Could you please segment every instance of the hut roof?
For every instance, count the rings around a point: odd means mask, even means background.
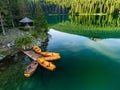
[[[33,22],[33,20],[32,20],[27,17],[26,17],[22,19],[18,22],[25,23]]]

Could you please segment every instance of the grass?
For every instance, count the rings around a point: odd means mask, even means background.
[[[66,21],[66,22],[59,23],[54,25],[50,26],[50,28],[53,28],[57,30],[73,34],[82,35],[89,37],[105,38],[114,38],[112,37],[116,38],[120,38],[120,27],[109,27],[111,26],[102,27],[95,25],[97,26],[93,25],[87,26],[88,25],[77,24]]]

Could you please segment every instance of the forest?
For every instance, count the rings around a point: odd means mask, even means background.
[[[13,28],[18,26],[19,20],[25,17],[28,17],[34,20],[34,24],[36,27],[39,26],[39,27],[34,29],[42,28],[43,25],[44,27],[45,29],[46,27],[46,21],[45,23],[43,12],[40,6],[40,1],[32,0],[2,0],[0,4],[0,23],[2,24],[0,24],[3,35],[5,35],[5,28]],[[42,26],[41,24],[42,22],[43,24]]]
[[[120,0],[0,0],[0,90],[120,90]]]
[[[91,14],[93,15],[98,13],[99,14],[103,14],[101,15],[108,14],[119,13],[120,5],[120,1],[118,0],[86,0],[88,1],[84,0],[45,0],[47,4],[52,5],[58,5],[62,7],[63,8],[67,8],[69,10],[69,14],[75,15],[73,14],[81,15],[85,14],[89,15]],[[59,8],[61,7],[56,7]]]
[[[11,28],[16,28],[14,27],[21,29],[25,31],[27,31],[27,29],[23,27],[20,26],[19,20],[20,20],[25,17],[27,17],[31,18],[34,22],[33,21],[33,26],[35,26],[34,31],[32,31],[32,37],[33,35],[36,39],[38,36],[38,32],[46,32],[48,31],[48,27],[47,23],[45,19],[45,16],[50,15],[65,15],[69,16],[70,21],[64,22],[59,23],[50,27],[55,28],[66,32],[71,32],[77,34],[81,34],[81,31],[84,36],[85,33],[83,33],[82,30],[88,30],[87,32],[89,35],[89,31],[88,28],[93,31],[94,35],[96,32],[94,31],[100,31],[104,32],[107,30],[112,31],[112,32],[117,30],[118,33],[119,29],[120,23],[119,25],[120,17],[120,0],[87,0],[87,3],[86,0],[2,0],[0,4],[0,23],[1,29],[0,27],[0,32],[2,35],[6,35],[6,32]],[[28,36],[15,40],[19,43],[23,41],[21,40],[25,40],[25,41],[24,45],[27,42],[31,42],[30,37]],[[73,27],[71,27],[73,31],[67,30],[68,25]],[[27,41],[26,40],[27,37],[28,37]]]

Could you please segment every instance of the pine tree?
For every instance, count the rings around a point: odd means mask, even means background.
[[[5,16],[8,15],[8,5],[7,0],[2,0],[0,3],[0,19],[1,27],[3,35],[6,35],[4,25]]]

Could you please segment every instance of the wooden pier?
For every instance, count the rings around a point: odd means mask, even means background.
[[[43,56],[37,53],[32,50],[28,50],[30,51],[22,51],[22,52],[35,61],[39,59],[37,58],[42,58]]]
[[[35,61],[36,61],[40,58],[43,58],[48,61],[52,61],[59,60],[61,58],[59,54],[60,53],[48,52],[41,52],[41,54],[36,52],[32,50],[28,50],[30,51],[22,51],[22,52]],[[50,56],[45,56],[48,55]]]
[[[37,46],[36,46],[32,49],[34,50],[22,51],[22,52],[33,60],[35,61],[28,66],[27,67],[27,68],[24,73],[24,74],[26,77],[30,77],[35,71],[38,65],[38,63],[43,67],[51,71],[54,71],[56,67],[52,62],[51,64],[51,61],[60,60],[60,58],[61,58],[59,53],[51,52],[41,52],[41,49]]]

